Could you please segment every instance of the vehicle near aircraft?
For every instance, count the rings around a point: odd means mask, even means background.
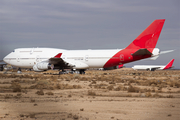
[[[153,21],[134,41],[125,48],[123,49],[115,49],[93,50],[67,50],[63,49],[47,48],[20,48],[16,49],[5,57],[4,58],[3,60],[8,64],[21,68],[31,68],[35,71],[43,71],[51,69],[58,69],[64,71],[64,69],[78,70],[80,74],[84,74],[86,69],[93,68],[103,68],[107,69],[109,68],[114,69],[116,65],[117,66],[123,64],[139,60],[157,56],[160,54],[160,50],[157,48],[155,48],[157,42],[161,32],[163,26],[165,21],[165,19],[159,19]]]
[[[0,60],[0,71],[3,71],[5,67],[7,64],[2,60]]]
[[[167,65],[136,65],[132,67],[134,70],[148,70],[152,71],[159,70],[164,70],[172,68],[172,67],[174,60],[173,58]]]

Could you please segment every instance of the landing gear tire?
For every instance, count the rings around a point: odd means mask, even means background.
[[[18,68],[18,69],[17,73],[20,74],[22,73],[21,68]]]
[[[85,74],[85,69],[81,69],[79,72],[81,73],[79,74]]]

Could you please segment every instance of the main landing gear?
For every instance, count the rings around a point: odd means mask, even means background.
[[[62,69],[62,71],[59,71],[59,75],[64,74],[69,74],[67,73],[75,74],[73,73],[80,74],[85,74],[85,69],[75,70],[71,69],[71,71],[66,70]]]
[[[18,68],[18,69],[17,73],[20,74],[22,73],[21,68]]]

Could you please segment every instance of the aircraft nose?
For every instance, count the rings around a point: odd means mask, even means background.
[[[3,60],[5,63],[10,64],[9,61],[9,60],[8,56],[10,55],[8,55],[4,57]]]
[[[6,55],[3,59],[4,62],[7,63],[7,57]]]

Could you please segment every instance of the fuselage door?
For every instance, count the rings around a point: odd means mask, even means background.
[[[36,62],[41,62],[40,56],[38,54],[36,57]]]
[[[30,52],[30,54],[33,54],[34,50],[34,48],[32,48]]]
[[[20,56],[17,56],[16,60],[17,58],[17,62],[20,62]]]
[[[85,57],[85,61],[88,61],[88,57],[90,56],[86,55]]]

